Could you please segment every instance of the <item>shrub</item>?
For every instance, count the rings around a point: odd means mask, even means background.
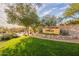
[[[8,40],[14,37],[10,34],[5,34],[1,36],[1,40],[3,41],[4,40]]]
[[[13,34],[12,37],[14,38],[18,38],[19,36],[15,34]]]
[[[69,35],[69,34],[68,30],[61,29],[60,32],[61,35]]]
[[[40,30],[39,28],[39,33],[43,33],[41,28]]]

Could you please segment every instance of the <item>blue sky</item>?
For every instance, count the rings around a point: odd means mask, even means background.
[[[52,15],[59,16],[63,14],[63,13],[66,9],[67,7],[68,9],[69,5],[68,3],[44,3],[46,4],[42,4],[42,6],[38,8],[37,9],[38,14],[41,18],[42,17],[46,15]]]
[[[54,16],[52,15],[59,16],[64,16],[62,15],[63,13],[66,9],[67,7],[68,9],[69,5],[68,3],[43,3],[40,7],[36,7],[37,11],[37,15],[38,13],[39,17],[42,17],[46,15],[51,15]],[[4,12],[4,8],[6,7],[6,4],[0,4],[0,26],[6,26],[11,27],[15,27],[16,25],[15,26],[11,24],[9,24],[6,22],[7,20],[6,16]]]

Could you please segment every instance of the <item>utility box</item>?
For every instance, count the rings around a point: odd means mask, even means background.
[[[54,34],[59,35],[60,33],[60,28],[56,26],[52,26],[54,27],[47,27],[43,28],[42,32],[46,34]]]

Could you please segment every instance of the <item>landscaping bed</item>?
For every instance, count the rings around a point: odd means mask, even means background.
[[[10,49],[11,48],[15,48],[16,45],[23,41],[23,38],[26,38],[26,36],[22,36],[20,37],[11,39],[7,41],[2,42],[1,40],[0,45],[0,56],[4,49],[5,51],[8,47]]]

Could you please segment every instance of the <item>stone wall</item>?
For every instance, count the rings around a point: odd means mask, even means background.
[[[61,30],[62,29],[68,30],[71,35],[78,35],[79,37],[79,25],[68,25],[66,26],[60,26]]]
[[[65,26],[60,26],[61,29],[68,30],[70,35],[71,36],[65,36],[65,38],[75,39],[79,39],[79,25],[67,25]]]
[[[62,29],[68,30],[70,35],[62,36],[64,35],[50,35],[39,33],[34,34],[31,36],[37,37],[44,38],[48,39],[46,38],[51,39],[53,39],[64,40],[64,39],[69,40],[79,40],[79,25],[70,25],[66,26],[58,26]]]

